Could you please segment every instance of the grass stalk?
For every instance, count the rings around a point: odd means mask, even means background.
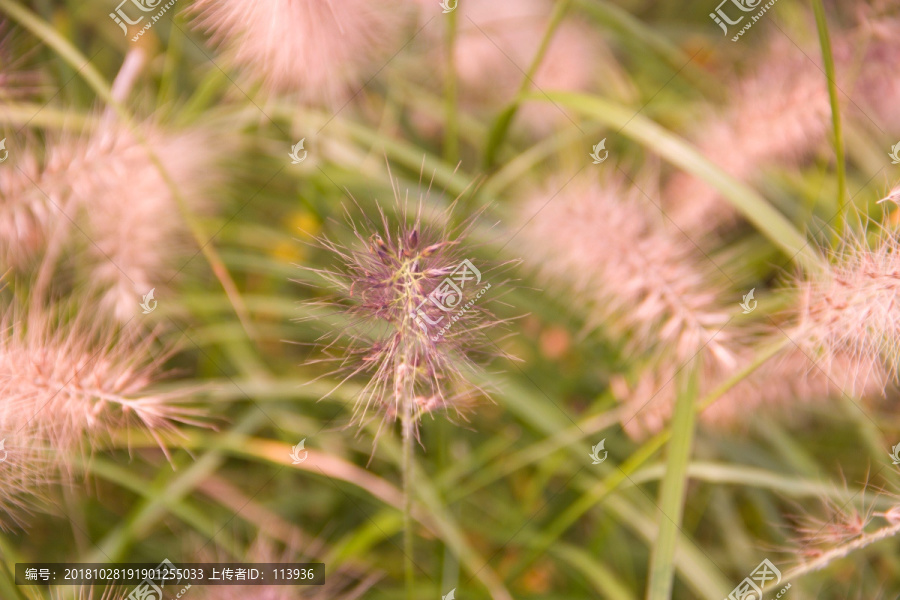
[[[10,572],[5,560],[0,560],[0,588],[4,593],[3,597],[18,600],[27,600],[20,590],[19,586],[15,584],[14,574]]]
[[[834,60],[826,16],[822,0],[812,0],[827,80],[828,91],[832,114],[833,138],[835,153],[838,194],[837,201],[839,213],[837,218],[835,230],[835,241],[839,240],[846,226],[847,195],[846,186],[846,165],[844,144]]]
[[[557,29],[571,4],[571,0],[562,0],[556,3],[548,25],[536,54],[525,74],[519,89],[514,99],[501,113],[496,120],[489,133],[484,156],[484,165],[486,169],[490,169],[496,160],[499,149],[505,139],[516,113],[520,105],[533,84],[533,78],[542,63],[553,37]]]
[[[611,473],[598,481],[596,485],[558,515],[547,527],[535,544],[532,552],[521,561],[511,577],[513,579],[548,550],[556,540],[583,515],[605,499],[660,450],[669,440],[672,434],[671,425],[645,442]],[[759,351],[753,362],[723,383],[702,399],[694,408],[698,413],[702,412],[762,365],[793,342],[786,338]]]
[[[679,45],[670,41],[644,21],[636,17],[630,12],[616,3],[605,0],[575,0],[575,7],[605,26],[612,32],[619,33],[622,38],[630,42],[645,46],[674,71],[679,73],[707,98],[720,101],[724,101],[723,85],[699,65],[694,63],[693,58]]]
[[[415,473],[415,495],[420,499],[419,510],[412,512],[412,518],[432,535],[442,540],[464,566],[472,578],[480,580],[493,600],[514,600],[486,558],[478,553],[466,538],[463,530],[446,507],[437,487],[432,484],[426,474]],[[226,452],[230,456],[279,465],[291,465],[289,457],[290,444],[240,435],[219,439],[216,435],[193,432],[180,442],[180,446],[187,449],[207,449]],[[356,467],[342,460],[321,461],[321,457],[293,467],[353,485],[402,514],[403,498],[402,490],[362,468]],[[392,439],[386,439],[379,443],[402,466],[402,449],[395,447]],[[130,447],[155,447],[155,441],[146,436],[140,439],[130,438]],[[383,525],[376,529],[380,534],[385,529]],[[399,518],[402,527],[402,515]]]
[[[99,457],[93,457],[90,461],[80,460],[76,463],[76,467],[83,472],[85,476],[89,475],[106,481],[140,496],[146,501],[154,501],[154,492],[143,478],[109,460]],[[190,502],[190,496],[167,502],[165,506],[168,513],[177,518],[200,534],[209,538],[213,537],[219,532],[220,524],[202,508],[197,507]],[[236,559],[243,555],[243,549],[232,539],[220,539],[215,543],[218,547],[223,549]]]
[[[896,523],[887,526],[870,533],[862,535],[856,539],[824,552],[813,560],[801,564],[787,571],[779,582],[772,581],[763,588],[763,593],[782,587],[788,582],[792,581],[812,572],[820,570],[826,567],[834,561],[845,557],[856,551],[863,549],[877,542],[900,534],[900,523]]]
[[[688,466],[693,442],[696,416],[695,405],[698,392],[699,367],[702,361],[699,356],[683,372],[683,377],[676,402],[672,426],[672,440],[670,444],[666,471],[661,485],[659,506],[664,518],[660,519],[659,532],[652,552],[647,596],[648,600],[665,600],[671,597],[674,580],[675,568],[674,556],[677,538],[683,518]]]
[[[454,53],[454,47],[456,39],[458,11],[452,11],[447,15],[445,39],[446,67],[445,90],[445,115],[446,121],[444,143],[444,157],[447,163],[454,164],[459,160],[459,133],[458,98],[458,85]]]
[[[714,188],[778,248],[808,271],[817,272],[826,269],[825,259],[809,244],[806,237],[780,212],[754,190],[725,172],[685,140],[632,109],[608,100],[582,93],[549,91],[544,93],[527,95],[531,99],[551,102],[567,107],[616,129],[623,135],[643,145],[649,151],[654,152],[672,164],[701,179]]]
[[[223,449],[213,448],[199,457],[184,470],[172,477],[134,508],[128,516],[116,527],[109,532],[101,542],[95,544],[96,548],[85,562],[96,562],[115,561],[121,559],[130,543],[149,530],[150,526],[164,516],[168,511],[170,506],[179,501],[188,494],[207,477],[221,467],[225,459]],[[266,420],[265,414],[257,407],[250,407],[231,429],[222,436],[220,443],[227,444],[229,440],[239,437],[254,431]]]
[[[413,558],[414,546],[412,516],[412,498],[414,434],[414,417],[412,413],[412,403],[408,400],[403,401],[402,434],[403,508],[403,537],[405,572],[405,579],[407,600],[414,600],[414,565]]]

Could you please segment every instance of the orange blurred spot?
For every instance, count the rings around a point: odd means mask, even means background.
[[[571,345],[571,338],[568,332],[564,329],[560,327],[550,327],[542,332],[540,336],[540,346],[542,354],[546,357],[552,359],[558,359],[565,355]]]

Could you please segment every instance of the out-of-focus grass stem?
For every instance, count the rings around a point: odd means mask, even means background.
[[[97,550],[89,556],[87,562],[103,562],[107,559],[114,560],[122,557],[129,543],[165,515],[168,506],[177,501],[186,495],[223,464],[225,455],[221,449],[215,448],[206,452],[183,471],[170,479],[153,496],[149,496],[128,515],[119,526],[110,531],[102,541],[96,544]],[[265,413],[257,407],[251,407],[223,437],[222,442],[227,443],[230,439],[251,433],[267,420]]]
[[[823,272],[827,266],[825,259],[809,244],[807,238],[781,213],[753,189],[729,175],[689,143],[652,120],[626,107],[599,97],[581,93],[550,91],[544,93],[530,93],[528,97],[537,101],[550,102],[570,108],[586,117],[599,121],[619,130],[620,134],[641,144],[674,165],[701,179],[714,188],[763,234],[789,257],[810,272]]]
[[[645,442],[611,473],[597,482],[595,486],[570,505],[548,524],[543,533],[537,539],[531,553],[520,561],[516,569],[510,574],[510,579],[515,579],[531,564],[548,550],[557,539],[583,515],[605,499],[663,447],[671,439],[673,429],[669,426]],[[791,340],[786,335],[784,339],[760,350],[752,362],[703,398],[694,408],[699,414],[766,362],[791,344]]]
[[[813,5],[826,75],[832,115],[833,137],[836,164],[838,191],[837,205],[839,210],[835,230],[835,241],[839,240],[843,234],[846,223],[846,213],[847,209],[846,200],[846,167],[844,143],[834,61],[827,21],[822,0],[813,0]]]
[[[444,157],[447,163],[455,164],[459,158],[458,86],[454,51],[457,29],[457,17],[458,11],[454,10],[447,14],[445,37],[445,50],[446,54],[445,105],[446,118],[444,144]]]
[[[826,551],[814,559],[799,565],[785,572],[781,580],[771,582],[762,588],[764,593],[780,588],[806,574],[823,569],[836,560],[843,558],[856,551],[882,540],[896,536],[900,533],[900,523],[894,523],[870,533],[863,534],[859,537],[849,542]]]
[[[28,600],[21,592],[18,586],[14,582],[14,576],[10,572],[6,564],[5,560],[0,560],[0,590],[4,590],[3,596],[12,598],[14,593],[16,599],[21,600]]]
[[[413,419],[411,399],[403,399],[402,404],[402,460],[403,482],[403,517],[405,568],[405,577],[407,600],[414,600],[414,570],[413,557],[414,545],[412,525],[412,495],[414,432],[415,425]]]
[[[675,566],[674,558],[678,534],[683,520],[687,473],[693,442],[696,412],[695,405],[698,392],[698,378],[702,360],[699,355],[682,372],[679,393],[676,400],[674,417],[672,424],[672,439],[670,444],[665,474],[662,480],[659,505],[664,517],[659,519],[659,532],[652,552],[647,596],[648,600],[664,600],[671,597],[674,580]]]
[[[672,42],[645,22],[631,14],[629,11],[613,2],[602,0],[575,0],[576,7],[607,27],[621,34],[623,38],[640,43],[656,54],[663,61],[689,81],[703,94],[711,100],[724,101],[724,87],[708,72],[693,61],[691,57],[677,44]]]
[[[554,35],[557,29],[571,4],[571,0],[561,0],[555,4],[554,11],[536,54],[523,79],[519,89],[513,101],[504,109],[496,120],[489,134],[484,155],[484,164],[486,168],[491,168],[496,160],[497,153],[505,138],[521,103],[533,85],[533,79],[541,65]]]

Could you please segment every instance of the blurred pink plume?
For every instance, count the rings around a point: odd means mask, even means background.
[[[214,42],[224,46],[227,59],[263,84],[268,91],[275,93],[293,93],[308,102],[335,105],[354,96],[405,41],[399,37],[412,4],[402,0],[371,2],[360,0],[198,0],[192,7],[197,26],[209,32]]]

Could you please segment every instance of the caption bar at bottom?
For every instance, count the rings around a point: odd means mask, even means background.
[[[325,563],[188,563],[174,564],[167,560],[161,563],[15,563],[15,584],[21,586],[110,585],[131,585],[151,581],[171,586],[186,585],[325,585]]]

